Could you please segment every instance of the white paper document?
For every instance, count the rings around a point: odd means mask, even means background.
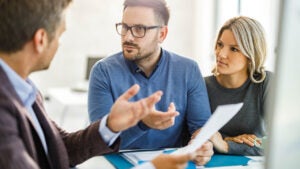
[[[140,162],[145,161],[143,162],[148,161],[150,161],[160,154],[161,154],[165,151],[163,150],[158,150],[156,151],[140,151],[130,152],[126,152],[122,153],[122,156],[126,159],[131,163],[134,165],[138,165]]]
[[[236,103],[238,104],[221,105],[217,107],[215,111],[202,128],[198,135],[196,136],[192,142],[192,143],[173,152],[173,154],[183,154],[190,153],[194,152],[197,148],[201,147],[207,140],[221,128],[231,119],[234,117],[241,108],[243,104],[244,103]]]

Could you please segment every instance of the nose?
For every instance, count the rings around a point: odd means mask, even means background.
[[[223,58],[227,58],[228,54],[228,51],[224,48],[220,49],[220,50],[218,54],[219,57]]]
[[[130,29],[128,29],[126,33],[123,37],[125,40],[130,41],[134,39],[134,38]]]

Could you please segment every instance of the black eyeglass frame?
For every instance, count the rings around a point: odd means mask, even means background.
[[[127,24],[123,23],[116,23],[115,26],[116,26],[116,30],[119,35],[124,36],[127,34],[128,30],[130,30],[132,36],[136,38],[143,38],[146,34],[147,30],[159,28],[161,28],[163,27],[159,25],[151,26],[138,25],[128,26]],[[134,34],[134,30],[133,32],[132,28],[136,28],[135,27],[143,28],[144,30],[144,31],[143,35],[139,36]],[[125,28],[126,30],[125,34],[122,34],[122,30]],[[122,26],[122,29],[119,30],[118,27],[121,26]],[[120,30],[121,32],[119,32]]]

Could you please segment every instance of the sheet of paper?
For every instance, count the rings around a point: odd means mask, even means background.
[[[201,129],[200,133],[196,136],[192,143],[182,148],[180,148],[174,152],[172,153],[175,154],[181,154],[190,153],[194,152],[197,148],[201,147],[208,139],[222,127],[232,118],[233,118],[241,108],[243,104],[244,103],[236,103],[238,104],[221,105],[217,107],[215,111],[205,124]]]
[[[134,165],[138,165],[141,161],[150,161],[160,154],[161,154],[165,151],[163,150],[159,150],[155,151],[142,151],[130,152],[126,152],[122,153],[122,156],[126,159],[131,163]]]

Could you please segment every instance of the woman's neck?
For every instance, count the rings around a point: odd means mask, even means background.
[[[226,88],[238,88],[242,86],[244,84],[248,78],[248,73],[247,72],[243,73],[242,73],[230,75],[219,74],[221,75],[216,76],[216,78],[219,84]]]

